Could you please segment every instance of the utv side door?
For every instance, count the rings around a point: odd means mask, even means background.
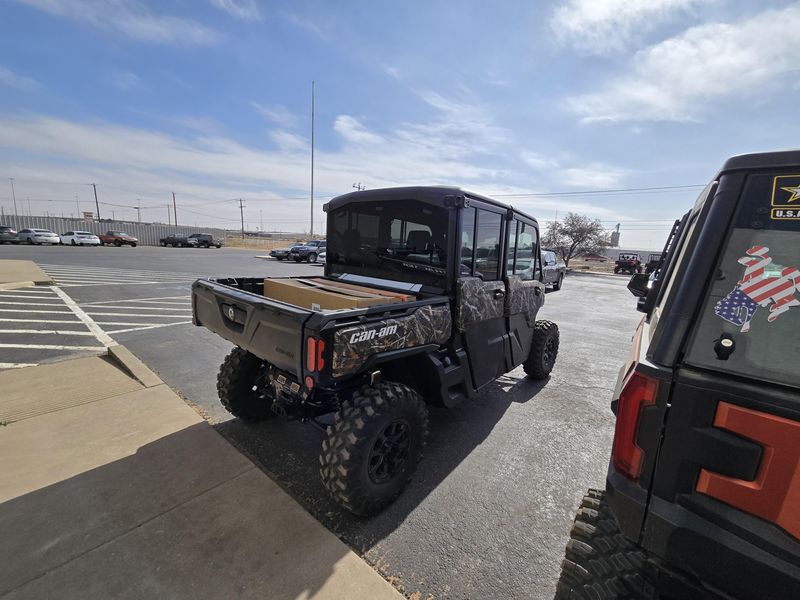
[[[676,348],[676,366],[642,539],[643,546],[685,572],[733,597],[800,598],[800,368],[800,220],[783,218],[773,206],[792,197],[792,188],[800,187],[800,177],[796,170],[724,174],[694,250],[671,284],[674,289],[664,308],[669,324],[685,323],[685,337],[660,346]]]
[[[504,372],[507,340],[508,336],[504,316],[506,285],[502,278],[502,263],[505,251],[503,242],[505,236],[506,210],[490,204],[468,199],[465,207],[460,209],[460,276],[456,281],[456,297],[455,302],[456,328],[463,336],[473,380],[473,384],[476,389],[491,381]]]
[[[508,321],[509,345],[509,354],[505,371],[509,371],[526,360],[530,351],[536,316],[544,301],[545,285],[540,281],[541,271],[538,230],[535,224],[517,217],[510,222],[507,246],[506,273],[507,294],[505,311]]]

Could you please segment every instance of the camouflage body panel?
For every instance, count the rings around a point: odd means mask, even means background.
[[[451,312],[448,304],[434,306],[428,305],[420,307],[412,315],[386,319],[373,323],[344,328],[334,333],[334,348],[332,362],[332,377],[337,378],[357,372],[370,357],[381,352],[401,349],[430,344],[445,344],[451,336]]]
[[[456,328],[462,332],[466,331],[472,324],[496,318],[502,317],[504,313],[504,302],[494,298],[494,290],[504,286],[503,281],[485,281],[476,277],[462,277],[456,281]]]
[[[517,275],[509,275],[505,307],[506,315],[513,315],[523,313],[526,315],[528,323],[532,325],[535,320],[537,313],[544,303],[545,295],[545,286],[541,282],[534,280],[526,280]]]

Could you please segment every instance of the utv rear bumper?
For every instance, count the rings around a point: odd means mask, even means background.
[[[652,572],[649,577],[661,594],[670,597],[686,598],[707,597],[710,592],[724,598],[741,599],[760,598],[758,600],[800,598],[800,566],[792,559],[790,551],[783,552],[778,547],[773,553],[757,546],[735,532],[717,525],[677,502],[669,502],[653,496],[648,506],[645,490],[618,473],[611,467],[606,481],[608,502],[623,534],[643,548],[651,559]]]

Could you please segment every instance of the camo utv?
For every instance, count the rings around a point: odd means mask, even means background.
[[[352,294],[395,296],[396,300],[366,307],[329,310],[274,298],[265,293],[276,281],[253,278],[200,279],[193,284],[193,323],[207,328],[237,345],[221,366],[217,387],[222,404],[235,416],[254,421],[279,415],[317,425],[325,434],[320,457],[322,482],[335,500],[356,514],[371,514],[393,500],[402,490],[417,466],[428,431],[428,404],[451,407],[474,396],[477,391],[520,364],[531,378],[546,379],[553,367],[560,342],[556,324],[535,319],[545,299],[538,223],[534,218],[489,198],[450,187],[420,187],[362,191],[337,197],[327,204],[327,256],[324,278],[291,278],[290,287],[345,288]],[[332,423],[320,420],[333,413]]]
[[[800,599],[800,276],[800,151],[745,155],[731,158],[699,197],[693,209],[677,221],[654,275],[634,274],[629,285],[645,315],[634,336],[630,357],[622,368],[611,406],[617,420],[605,491],[590,490],[583,500],[570,535],[557,592],[557,599],[654,598]]]

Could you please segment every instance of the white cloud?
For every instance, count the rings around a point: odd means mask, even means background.
[[[261,15],[255,0],[210,0],[212,5],[238,19],[257,21],[261,20]]]
[[[613,81],[599,91],[572,98],[569,105],[586,121],[686,121],[699,119],[707,106],[717,99],[736,94],[754,97],[789,83],[785,75],[800,67],[800,6],[795,5],[784,9],[766,11],[748,20],[730,24],[716,23],[693,27],[679,35],[636,53],[630,73]]]
[[[348,142],[359,144],[375,144],[383,141],[381,137],[367,129],[362,123],[355,118],[347,115],[341,115],[336,118],[334,125],[334,130],[338,133]]]
[[[310,147],[308,140],[296,134],[281,130],[277,130],[270,133],[270,136],[277,146],[283,150],[288,152],[297,151],[309,151]]]
[[[288,128],[294,127],[300,118],[283,105],[269,105],[261,104],[252,100],[250,104],[262,117],[283,127]]]
[[[40,87],[40,84],[34,79],[16,74],[11,70],[3,66],[0,66],[0,84],[20,90],[27,91],[35,90]]]
[[[621,185],[623,178],[626,173],[624,170],[601,163],[591,163],[584,166],[559,169],[556,173],[558,181],[563,185],[569,187],[589,189],[602,189],[615,188]]]
[[[563,43],[567,43],[581,50],[593,53],[604,53],[623,49],[635,38],[652,29],[659,24],[702,3],[702,0],[569,0],[566,4],[559,6],[554,12],[550,24],[558,39]]]
[[[525,164],[535,170],[542,170],[554,168],[558,166],[558,161],[553,158],[537,153],[529,151],[523,151],[520,156]]]
[[[153,14],[147,6],[135,0],[15,0],[53,15],[87,23],[100,29],[121,34],[136,40],[155,43],[207,45],[216,42],[219,37],[218,33],[196,21],[173,16]]]
[[[117,88],[124,91],[128,91],[140,87],[141,81],[139,77],[134,73],[127,71],[120,71],[112,75],[112,84]]]

